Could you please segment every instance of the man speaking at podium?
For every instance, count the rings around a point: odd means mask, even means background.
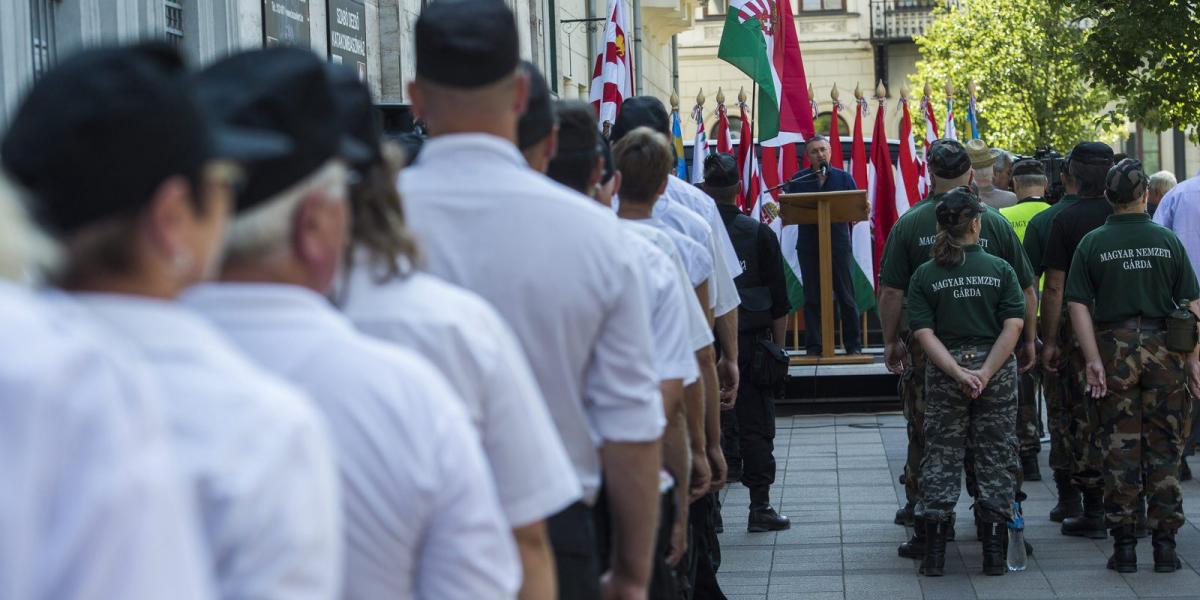
[[[847,354],[861,354],[860,327],[850,272],[851,248],[850,223],[830,223],[832,279],[835,304],[840,311],[844,346]],[[821,355],[822,339],[820,305],[820,287],[819,224],[798,225],[797,253],[803,279],[804,295],[805,347],[809,356]],[[830,166],[828,162],[831,150],[830,143],[824,136],[815,135],[804,144],[804,151],[812,168],[802,170],[785,185],[785,193],[805,193],[856,190],[858,186],[847,172]]]

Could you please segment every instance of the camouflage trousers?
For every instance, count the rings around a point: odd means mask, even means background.
[[[1191,428],[1191,403],[1186,390],[1185,355],[1166,349],[1162,332],[1126,329],[1102,329],[1097,331],[1097,342],[1106,373],[1108,395],[1098,403],[1099,429],[1104,458],[1104,493],[1106,521],[1110,527],[1135,524],[1139,494],[1145,493],[1147,501],[1147,526],[1152,529],[1178,530],[1185,521],[1178,473],[1183,449]]]
[[[1074,471],[1074,462],[1071,439],[1070,426],[1070,413],[1066,407],[1064,398],[1065,392],[1064,387],[1065,383],[1059,373],[1047,371],[1043,371],[1041,375],[1042,392],[1045,398],[1048,433],[1050,438],[1049,457],[1049,465],[1052,470],[1070,472]]]
[[[916,512],[932,519],[949,518],[961,494],[961,480],[968,440],[973,446],[973,462],[979,490],[975,512],[984,522],[1005,522],[1009,517],[1017,486],[1013,466],[1016,462],[1017,371],[1015,358],[1010,357],[992,379],[979,398],[970,399],[953,378],[931,363],[926,366],[926,410],[924,428],[926,447],[921,467],[920,500]],[[969,370],[982,367],[990,348],[951,350],[957,362]]]
[[[1100,449],[1099,428],[1099,418],[1096,412],[1096,402],[1086,394],[1086,362],[1070,331],[1070,324],[1066,323],[1060,336],[1065,353],[1059,365],[1059,375],[1062,382],[1064,406],[1068,413],[1068,430],[1072,456],[1072,482],[1081,489],[1098,489],[1103,487],[1103,456]]]
[[[1041,439],[1039,430],[1038,399],[1039,377],[1037,369],[1032,369],[1028,372],[1018,374],[1018,401],[1017,424],[1016,432],[1019,445],[1019,457],[1036,456],[1041,450]]]
[[[907,424],[908,439],[906,461],[904,468],[904,478],[906,502],[914,504],[919,500],[920,469],[925,450],[924,425],[925,421],[926,355],[918,342],[912,336],[908,336],[908,347],[911,365],[901,378],[899,388],[904,414]]]

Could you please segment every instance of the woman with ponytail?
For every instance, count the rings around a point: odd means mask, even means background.
[[[920,486],[924,493],[916,511],[926,525],[927,546],[921,572],[928,576],[941,576],[944,572],[946,529],[960,494],[960,481],[967,438],[973,440],[974,462],[980,492],[976,504],[977,518],[982,522],[983,572],[989,575],[1005,574],[1004,534],[1017,485],[1009,466],[1015,459],[1015,425],[1017,402],[1017,369],[1013,351],[1024,325],[1024,299],[1014,271],[1008,263],[983,251],[979,244],[983,206],[979,198],[965,186],[947,192],[936,209],[938,231],[932,247],[932,259],[916,269],[908,287],[907,298],[911,328],[928,357],[925,428],[927,448],[922,461]]]

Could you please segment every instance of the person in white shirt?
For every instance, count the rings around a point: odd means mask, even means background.
[[[352,165],[359,179],[350,189],[354,251],[347,254],[346,276],[336,295],[338,304],[360,331],[414,351],[431,361],[456,389],[480,438],[506,516],[513,529],[523,568],[521,599],[555,598],[554,566],[544,520],[580,499],[582,491],[520,346],[497,312],[477,295],[416,270],[418,251],[404,224],[403,206],[394,184],[400,161],[399,148],[390,142],[384,147],[369,88],[350,69],[330,68],[330,75],[342,128],[372,151],[368,157]]]
[[[178,52],[163,43],[80,54],[38,83],[29,100],[36,103],[50,95],[85,98],[97,108],[86,113],[57,111],[53,105],[32,105],[14,123],[13,145],[26,134],[59,141],[36,159],[16,158],[14,172],[36,182],[41,211],[68,249],[61,282],[99,323],[102,335],[129,343],[153,370],[162,389],[173,445],[198,508],[211,570],[221,599],[334,600],[340,587],[341,534],[332,451],[323,423],[307,399],[255,368],[206,323],[172,300],[185,287],[208,276],[219,252],[238,175],[227,157],[261,156],[253,146],[272,137],[242,130],[239,145],[219,144],[197,106]],[[100,156],[118,167],[63,177],[59,167]],[[39,120],[57,120],[65,135],[30,127]],[[79,210],[80,198],[87,198],[87,211]]]
[[[477,440],[458,397],[430,364],[410,352],[360,334],[322,295],[330,290],[346,250],[348,219],[346,196],[347,169],[340,156],[358,160],[340,129],[324,63],[307,50],[274,48],[237,54],[207,68],[197,76],[201,96],[224,123],[253,123],[287,138],[293,145],[286,159],[252,163],[241,199],[255,206],[237,215],[228,232],[219,283],[197,285],[183,296],[187,304],[208,318],[257,363],[309,393],[328,423],[335,444],[341,484],[345,550],[344,584],[339,596],[348,600],[395,598],[461,599],[514,597],[520,580],[511,533],[502,514]]]
[[[0,175],[0,354],[5,357],[0,363],[0,476],[7,484],[0,501],[0,595],[8,600],[155,600],[168,597],[183,600],[212,600],[212,577],[204,559],[195,514],[170,446],[168,428],[161,411],[161,395],[140,365],[106,349],[97,339],[83,334],[74,321],[55,312],[23,286],[55,262],[55,246],[28,221],[16,190]]]
[[[426,124],[431,135],[414,164],[400,174],[399,187],[411,229],[418,240],[429,272],[480,294],[504,317],[521,343],[584,490],[583,501],[549,520],[562,598],[597,598],[601,584],[610,597],[637,597],[646,591],[658,511],[656,507],[663,411],[652,359],[648,318],[634,257],[625,248],[617,218],[582,196],[534,172],[514,145],[517,121],[526,104],[529,80],[520,70],[515,16],[500,2],[467,0],[426,5],[416,25],[416,79],[408,86],[415,114]],[[598,582],[590,510],[599,489],[602,469],[615,529],[611,571]]]

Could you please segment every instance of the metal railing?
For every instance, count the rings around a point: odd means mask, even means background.
[[[877,42],[906,41],[923,34],[926,29],[932,22],[934,8],[946,2],[946,0],[871,0],[871,38]]]
[[[59,0],[30,0],[30,18],[32,45],[32,67],[34,80],[38,78],[54,66],[57,57],[56,48],[55,11]]]

